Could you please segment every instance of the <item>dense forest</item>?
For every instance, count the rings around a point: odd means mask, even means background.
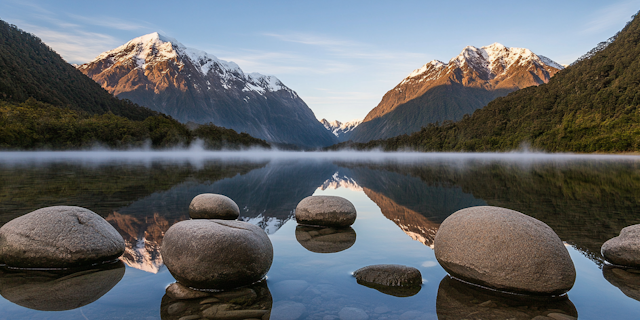
[[[109,113],[98,115],[92,115],[86,112],[53,106],[30,98],[26,102],[18,103],[0,101],[0,149],[30,150],[41,149],[57,150],[66,149],[81,149],[99,146],[118,149],[149,146],[153,148],[186,147],[196,139],[202,139],[206,149],[218,149],[225,148],[236,149],[257,146],[267,148],[271,147],[264,140],[256,139],[245,133],[238,134],[235,130],[218,127],[212,124],[199,126],[192,130],[168,116],[160,114],[148,117],[142,121],[136,121]]]
[[[192,130],[170,117],[143,107],[126,100],[121,100],[111,95],[99,85],[66,62],[61,57],[38,38],[0,20],[0,150],[28,150],[43,149],[56,150],[89,148],[99,146],[119,149],[148,146],[156,148],[187,146],[197,139],[204,139],[204,148],[217,149],[225,148],[236,149],[256,146],[270,148],[264,140],[254,138],[247,134],[209,124],[198,126]]]
[[[380,148],[389,151],[408,149],[422,151],[507,151],[527,147],[537,150],[552,152],[640,152],[640,20],[636,15],[608,46],[600,48],[554,76],[547,84],[520,90],[493,101],[483,108],[457,122],[445,122],[441,124],[430,124],[414,134],[363,143],[346,142],[329,148],[334,150],[347,148],[362,149]]]

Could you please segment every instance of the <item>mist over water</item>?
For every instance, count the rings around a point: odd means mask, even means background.
[[[114,162],[121,163],[152,163],[158,161],[189,163],[196,166],[211,160],[255,162],[286,160],[322,161],[343,161],[367,163],[400,163],[404,164],[435,163],[441,162],[451,165],[463,165],[469,163],[504,162],[524,165],[538,163],[557,163],[581,161],[612,161],[635,162],[640,161],[640,155],[588,154],[525,152],[486,153],[394,152],[384,152],[379,150],[369,151],[336,151],[330,152],[308,151],[309,152],[254,149],[241,151],[229,150],[213,151],[205,150],[201,146],[195,145],[188,149],[156,150],[143,149],[122,151],[108,150],[68,151],[32,151],[0,152],[0,163],[9,164],[30,164],[60,162],[66,162],[90,164],[98,164]]]

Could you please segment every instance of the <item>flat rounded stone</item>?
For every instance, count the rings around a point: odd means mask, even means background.
[[[354,272],[354,275],[358,281],[363,281],[388,286],[413,286],[422,284],[422,277],[420,271],[415,268],[401,265],[389,264],[382,264],[378,265],[373,265],[364,267],[359,269]]]
[[[345,228],[341,228],[304,226],[298,225],[295,231],[296,240],[306,249],[312,252],[319,253],[333,253],[343,251],[351,247],[356,241],[356,233],[354,229],[350,227]]]
[[[179,283],[190,287],[202,289],[229,289],[248,285],[264,278],[271,266],[273,259],[273,247],[266,233],[258,227],[252,224],[240,221],[199,219],[178,222],[168,229],[164,237],[161,252],[165,264],[170,272]]]
[[[354,276],[359,284],[375,289],[386,294],[401,297],[406,297],[415,295],[421,290],[422,278],[420,271],[416,268],[399,265],[387,264],[381,264],[364,267],[355,271]]]
[[[357,216],[355,207],[350,201],[344,198],[335,196],[309,196],[301,201],[297,204],[295,215],[297,222],[301,224],[312,225],[340,227],[347,227],[352,225],[355,221]]]
[[[0,260],[10,267],[27,268],[60,268],[80,266],[117,259],[124,253],[125,245],[123,238],[112,225],[95,213],[87,209],[73,206],[54,206],[37,210],[12,220],[0,228]]]
[[[434,241],[434,249],[436,258],[442,267],[453,276],[472,283],[505,291],[543,295],[557,295],[569,291],[575,282],[576,274],[574,266],[567,249],[554,231],[543,222],[516,211],[498,207],[480,206],[460,210],[450,216],[441,224]]]
[[[18,305],[35,310],[48,311],[59,311],[75,309],[89,304],[97,300],[111,290],[123,277],[125,273],[125,265],[119,260],[118,262],[89,269],[73,271],[38,271],[22,270],[3,273],[0,277],[0,294],[6,299]]]
[[[238,205],[231,199],[223,195],[218,194],[204,193],[206,194],[201,194],[193,198],[189,207],[189,214],[192,219],[211,219],[234,220],[238,218],[240,213]]]
[[[306,309],[305,305],[297,302],[291,301],[280,301],[273,304],[273,308],[271,312],[271,318],[274,319],[290,320],[294,320],[298,319],[305,313]]]
[[[617,265],[640,268],[640,224],[636,224],[622,229],[620,235],[609,240],[604,243],[601,250],[602,254],[607,261]]]

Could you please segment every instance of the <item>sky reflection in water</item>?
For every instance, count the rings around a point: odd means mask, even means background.
[[[640,223],[640,156],[607,156],[553,155],[529,153],[492,154],[469,154],[373,153],[210,152],[199,150],[177,150],[166,152],[135,151],[123,152],[44,152],[0,153],[0,224],[44,206],[65,204],[84,206],[98,213],[114,225],[127,241],[128,248],[123,260],[128,265],[121,281],[96,301],[73,310],[50,312],[29,309],[10,302],[14,297],[7,293],[6,285],[0,288],[0,319],[158,319],[165,287],[174,281],[164,266],[158,253],[163,233],[171,224],[188,218],[188,204],[195,195],[208,192],[225,194],[235,200],[241,209],[241,219],[259,225],[269,234],[274,246],[275,256],[267,281],[273,300],[273,320],[281,310],[303,311],[300,318],[319,319],[337,317],[342,308],[358,308],[367,313],[370,319],[448,319],[468,314],[529,319],[545,312],[544,307],[527,302],[511,305],[497,298],[488,306],[477,306],[485,301],[469,302],[470,297],[487,298],[449,284],[445,272],[436,262],[431,245],[439,224],[450,214],[465,207],[480,205],[502,206],[528,214],[547,223],[567,242],[577,270],[576,286],[569,292],[570,306],[549,306],[571,315],[573,305],[580,319],[633,319],[640,302],[632,298],[640,286],[633,286],[634,275],[610,272],[608,277],[621,277],[617,284],[631,283],[624,292],[604,278],[599,246],[625,226]],[[322,244],[297,241],[293,210],[299,201],[312,194],[342,196],[353,202],[359,213],[353,228],[355,243],[324,249],[339,252],[323,253]],[[402,264],[419,268],[425,281],[421,290],[412,296],[401,298],[358,285],[350,273],[361,267],[380,263]],[[521,312],[526,304],[529,312]]]

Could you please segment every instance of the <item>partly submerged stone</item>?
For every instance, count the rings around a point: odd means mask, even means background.
[[[29,268],[59,268],[80,266],[117,259],[124,253],[125,245],[122,236],[104,219],[95,213],[87,209],[73,206],[54,206],[40,209],[12,220],[0,228],[0,260],[10,267]]]
[[[355,207],[350,201],[344,198],[335,196],[308,196],[297,204],[295,215],[296,219],[299,224],[326,226],[339,227],[350,227],[355,221],[357,216]]]
[[[439,286],[436,301],[436,310],[438,319],[523,319],[550,320],[562,317],[566,319],[577,319],[578,313],[575,307],[566,294],[552,299],[547,297],[539,296],[520,295],[503,293],[464,283],[445,275]]]
[[[186,286],[203,289],[231,289],[251,284],[264,278],[271,266],[273,259],[273,248],[270,240],[265,232],[255,225],[240,221],[218,220],[202,220],[180,221],[169,228],[165,234],[161,251],[164,263],[177,281]]]
[[[120,261],[87,269],[68,271],[47,271],[11,270],[0,275],[0,294],[6,299],[18,305],[35,310],[48,311],[59,311],[75,309],[89,304],[97,300],[108,292],[123,278],[125,271],[125,265]]]
[[[575,282],[576,272],[568,252],[563,243],[553,230],[544,223],[519,212],[503,208],[487,206],[480,206],[460,210],[448,217],[441,225],[435,237],[434,248],[436,258],[443,268],[453,276],[476,284],[506,291],[546,295],[557,295],[569,291]]]
[[[312,252],[319,253],[333,253],[343,251],[351,247],[356,241],[356,233],[354,229],[350,227],[346,228],[319,227],[307,226],[299,226],[296,227],[295,234],[297,240],[303,247]]]
[[[601,250],[605,259],[610,262],[617,265],[640,268],[640,224],[624,227],[618,236],[613,238],[604,243]]]
[[[206,193],[194,197],[189,206],[189,214],[192,219],[211,219],[236,220],[239,216],[239,207],[233,200],[223,195]]]
[[[406,266],[390,264],[383,264],[364,267],[359,269],[354,272],[354,276],[359,284],[375,289],[383,293],[395,296],[404,297],[415,295],[421,290],[422,278],[420,271],[415,268]]]
[[[174,299],[172,294],[170,295],[168,289],[166,295],[162,298],[160,310],[161,319],[165,320],[210,319],[269,319],[270,311],[273,303],[271,294],[265,280],[263,280],[246,287],[219,292],[204,292],[184,287],[196,293],[201,293],[206,295],[198,298],[191,298],[187,300],[181,299]],[[180,285],[176,283],[172,285]]]

